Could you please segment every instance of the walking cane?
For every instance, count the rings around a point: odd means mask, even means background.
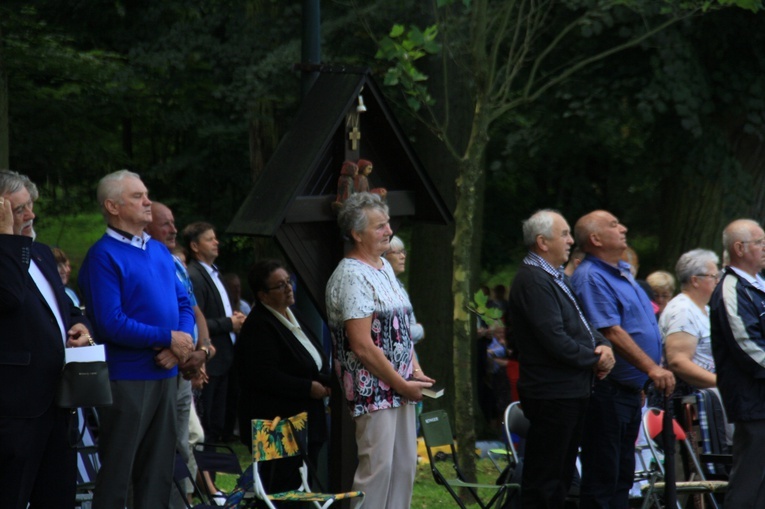
[[[662,436],[665,456],[664,460],[665,480],[665,508],[673,508],[677,507],[676,479],[675,462],[675,451],[676,437],[674,432],[671,400],[671,396],[664,394],[664,410],[662,428]]]

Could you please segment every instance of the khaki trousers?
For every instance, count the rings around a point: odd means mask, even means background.
[[[405,509],[410,507],[417,460],[415,405],[405,405],[400,407],[375,411],[361,416],[355,419],[359,463],[355,475],[352,489],[365,492],[363,509]],[[353,508],[357,506],[358,499],[354,499]]]

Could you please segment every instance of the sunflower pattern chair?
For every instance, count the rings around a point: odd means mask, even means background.
[[[335,501],[349,498],[364,497],[364,493],[360,491],[341,493],[320,493],[311,491],[308,482],[308,468],[303,454],[307,441],[307,413],[303,412],[294,416],[284,419],[278,417],[272,420],[252,419],[252,442],[253,474],[255,496],[264,501],[269,508],[274,509],[273,501],[292,501],[313,502],[317,508],[324,509],[332,505]],[[279,460],[296,456],[304,457],[300,467],[301,487],[295,490],[272,494],[266,492],[265,485],[260,477],[258,464],[262,462]]]

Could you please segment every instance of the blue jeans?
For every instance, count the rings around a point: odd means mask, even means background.
[[[639,430],[641,415],[641,393],[606,379],[596,383],[590,402],[582,445],[581,461],[582,465],[582,482],[580,494],[580,509],[622,509],[628,507],[629,490],[633,484],[635,467],[635,444]]]

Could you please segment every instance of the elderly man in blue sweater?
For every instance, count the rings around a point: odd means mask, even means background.
[[[152,218],[148,191],[137,174],[123,170],[104,176],[98,186],[97,197],[107,224],[106,234],[91,247],[82,265],[79,282],[98,341],[105,343],[114,402],[113,406],[101,409],[99,444],[102,466],[97,477],[93,508],[125,508],[131,484],[133,486],[133,509],[168,507],[172,484],[176,438],[175,413],[177,364],[185,362],[193,350],[194,315],[186,290],[175,275],[174,262],[167,248],[144,233],[144,229]]]

